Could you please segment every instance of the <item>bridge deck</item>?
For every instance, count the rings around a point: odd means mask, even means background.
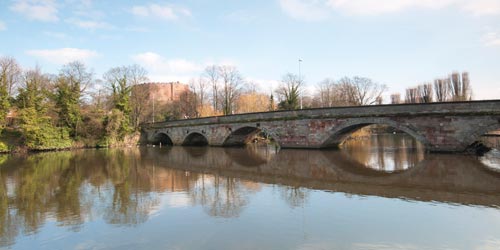
[[[400,104],[380,105],[358,106],[335,107],[295,110],[291,110],[251,113],[188,119],[143,124],[144,128],[159,128],[216,124],[222,124],[267,121],[286,120],[309,119],[338,118],[382,117],[401,116],[412,116],[459,115],[463,116],[472,115],[500,115],[500,100],[484,100],[482,101],[454,102],[431,103],[421,104]]]

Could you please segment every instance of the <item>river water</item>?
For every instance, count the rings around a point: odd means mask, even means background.
[[[0,156],[0,248],[11,249],[361,249],[366,250],[407,249],[500,249],[500,153],[497,149],[482,157],[429,154],[410,137],[379,134],[368,140],[348,141],[342,150],[278,150],[273,147],[221,148],[157,147],[43,153],[26,156]]]

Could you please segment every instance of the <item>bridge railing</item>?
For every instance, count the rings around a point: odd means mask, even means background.
[[[308,119],[331,118],[379,117],[396,116],[446,115],[500,115],[500,100],[484,100],[482,101],[454,102],[428,103],[424,104],[401,104],[361,106],[333,107],[296,110],[287,110],[279,111],[238,114],[223,116],[217,116],[160,122],[143,124],[143,128],[158,128],[199,125],[252,122],[265,121]]]

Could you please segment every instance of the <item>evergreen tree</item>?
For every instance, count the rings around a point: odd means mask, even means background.
[[[78,127],[82,120],[80,101],[82,93],[87,86],[90,85],[93,80],[92,73],[88,72],[84,64],[77,61],[68,64],[63,67],[55,83],[55,92],[54,96],[56,108],[59,119],[59,126],[63,126],[68,128],[71,136],[76,139]]]
[[[19,94],[17,98],[17,103],[19,110],[19,117],[20,125],[25,141],[26,146],[33,150],[44,150],[53,149],[68,148],[72,145],[67,129],[55,127],[52,123],[52,119],[48,114],[48,108],[49,108],[47,87],[49,83],[48,77],[42,74],[38,67],[34,70],[30,70],[25,73],[24,82],[24,87],[19,89]]]

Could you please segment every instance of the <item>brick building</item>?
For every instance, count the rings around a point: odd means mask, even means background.
[[[143,96],[147,96],[150,101],[154,99],[155,103],[160,104],[167,104],[180,99],[180,95],[185,92],[189,90],[189,85],[178,82],[170,82],[166,83],[162,82],[150,82],[134,86],[134,91],[145,91],[146,94]]]

